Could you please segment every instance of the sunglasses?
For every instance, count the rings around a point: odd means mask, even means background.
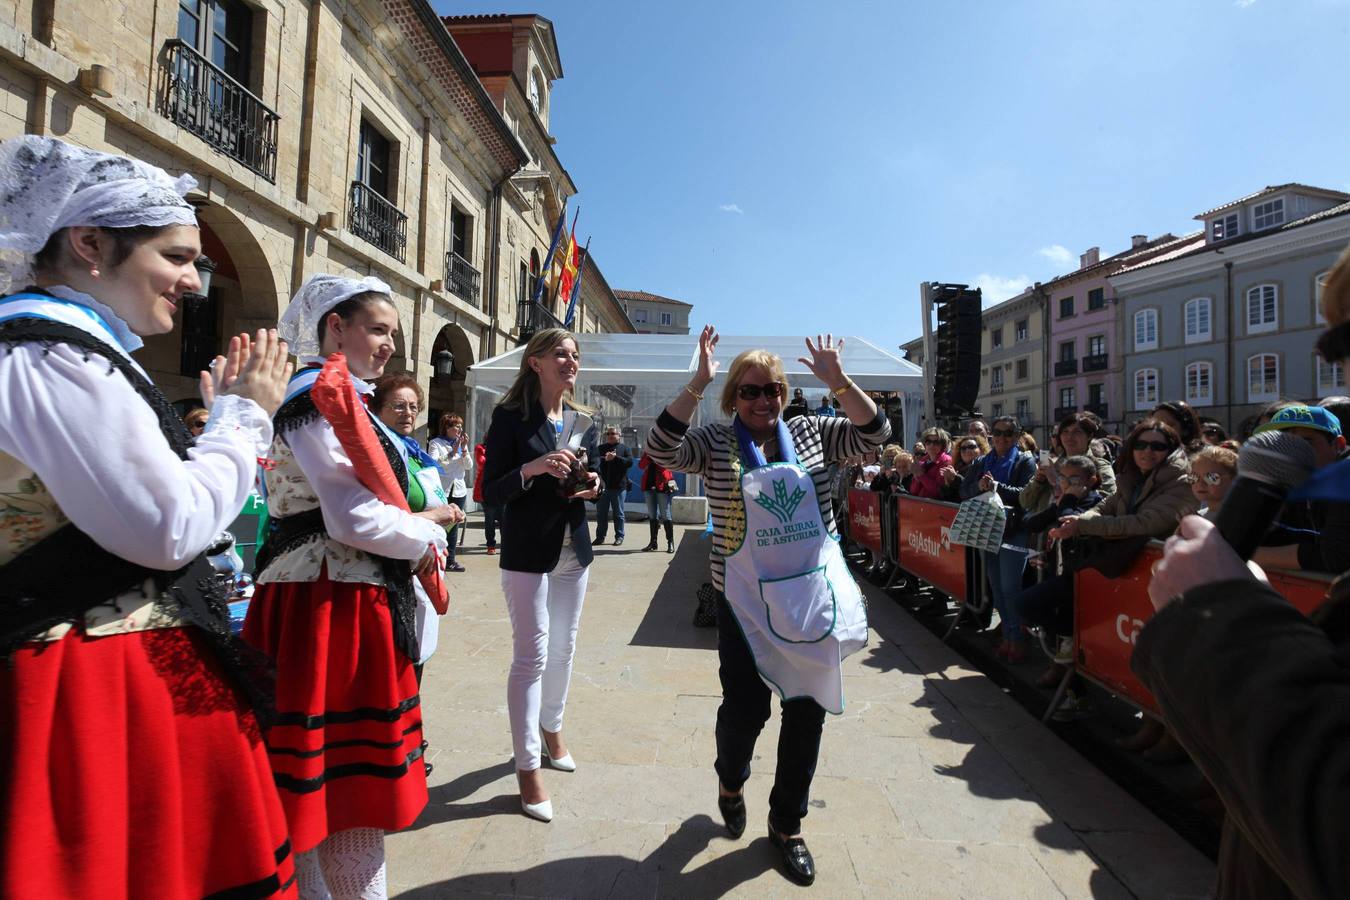
[[[966,444],[968,445],[963,445],[959,448],[962,452],[967,451],[974,451],[978,452],[979,448],[978,445],[970,444]]]
[[[737,387],[736,394],[739,399],[749,401],[759,398],[761,394],[771,399],[781,398],[785,393],[785,385],[780,382],[771,382],[763,385],[749,384],[742,384]]]
[[[941,439],[933,438],[928,438],[930,439],[925,439],[921,442],[926,445],[936,445],[941,446],[945,443]]]
[[[1172,451],[1173,447],[1170,443],[1159,441],[1147,441],[1141,440],[1136,442],[1133,448],[1136,451],[1150,450],[1161,453],[1168,453]]]
[[[206,420],[200,420],[198,421],[193,421],[188,423],[188,428],[204,428],[207,423]]]
[[[1217,436],[1222,433],[1218,428],[1210,427],[1202,429],[1202,434],[1209,436]]]
[[[1014,437],[1018,434],[1016,431],[1003,429],[995,429],[990,433],[995,437]]]

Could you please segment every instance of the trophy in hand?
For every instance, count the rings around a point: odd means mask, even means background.
[[[557,447],[570,449],[576,457],[566,478],[560,482],[559,492],[563,497],[572,498],[591,489],[590,474],[587,467],[588,458],[586,452],[581,446],[584,436],[593,423],[591,416],[572,410],[566,410],[563,415],[563,429],[557,440]]]

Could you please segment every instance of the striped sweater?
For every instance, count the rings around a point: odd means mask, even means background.
[[[723,590],[726,551],[730,521],[744,514],[733,492],[736,475],[733,460],[738,454],[736,436],[730,425],[718,423],[691,429],[664,410],[649,433],[646,452],[662,467],[703,476],[713,525],[713,538],[710,556],[713,583],[719,591]],[[879,411],[873,421],[862,427],[855,426],[845,417],[799,416],[786,422],[800,464],[813,478],[818,502],[827,531],[832,535],[837,534],[831,501],[829,465],[876,450],[890,437],[890,426]]]

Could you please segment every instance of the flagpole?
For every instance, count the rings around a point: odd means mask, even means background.
[[[589,235],[587,241],[581,252],[576,279],[573,286],[572,293],[569,299],[564,327],[570,329],[575,318],[576,306],[579,296],[581,283],[584,276],[584,266],[588,257],[590,238]]]

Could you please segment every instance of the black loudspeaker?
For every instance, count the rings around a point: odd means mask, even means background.
[[[964,284],[938,284],[933,287],[933,299],[937,322],[934,367],[934,414],[939,417],[965,416],[976,406],[980,382],[982,296],[980,289],[971,290]]]

